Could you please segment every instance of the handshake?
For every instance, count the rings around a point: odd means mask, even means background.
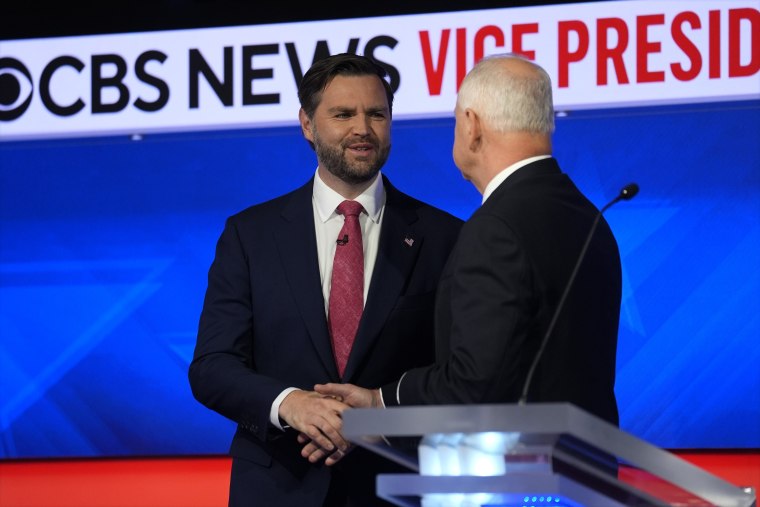
[[[296,390],[288,394],[281,403],[278,416],[288,425],[299,432],[298,441],[304,446],[300,454],[312,463],[317,463],[323,460],[328,467],[341,460],[354,446],[342,436],[342,415],[345,410],[352,408],[384,408],[379,389],[365,389],[352,384],[329,383],[314,385],[314,391]]]

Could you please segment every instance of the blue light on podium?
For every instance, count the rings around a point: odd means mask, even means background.
[[[497,476],[516,471],[545,471],[548,464],[544,459],[526,459],[519,445],[520,433],[512,432],[480,432],[471,434],[459,433],[428,433],[422,438],[418,447],[419,469],[421,476]],[[529,493],[517,500],[514,495],[506,495],[499,493],[482,492],[478,493],[430,493],[422,494],[421,507],[577,507],[576,503],[555,495]]]
[[[504,494],[488,493],[462,494],[460,493],[452,494],[435,493],[437,494],[427,494],[422,497],[421,507],[583,507],[579,504],[556,495],[526,495],[521,502],[516,500],[510,496],[506,499]]]

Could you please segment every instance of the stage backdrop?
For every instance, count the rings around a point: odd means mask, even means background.
[[[624,430],[665,448],[760,448],[760,95],[760,16],[757,2],[705,2],[686,8],[679,2],[604,2],[587,5],[514,9],[338,22],[240,28],[83,38],[47,39],[0,43],[0,334],[0,458],[203,454],[226,452],[234,425],[194,401],[186,381],[209,264],[226,216],[303,184],[314,173],[316,160],[296,125],[295,80],[321,51],[372,53],[388,66],[397,94],[391,158],[384,171],[401,189],[466,219],[479,206],[480,196],[452,164],[453,108],[458,80],[481,54],[520,49],[548,68],[554,79],[558,113],[554,155],[590,199],[601,207],[631,181],[642,188],[635,200],[619,203],[605,214],[619,242],[623,261],[624,295],[620,329],[617,391]]]

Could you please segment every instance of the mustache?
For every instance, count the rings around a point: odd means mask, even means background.
[[[357,143],[362,143],[371,144],[373,148],[378,149],[379,147],[379,141],[374,135],[369,134],[367,135],[359,136],[354,138],[350,140],[346,140],[341,143],[341,148],[346,149],[353,145]]]

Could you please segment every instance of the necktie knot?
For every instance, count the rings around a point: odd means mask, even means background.
[[[364,209],[362,205],[358,201],[346,200],[337,206],[337,211],[338,213],[345,216],[358,216]]]

